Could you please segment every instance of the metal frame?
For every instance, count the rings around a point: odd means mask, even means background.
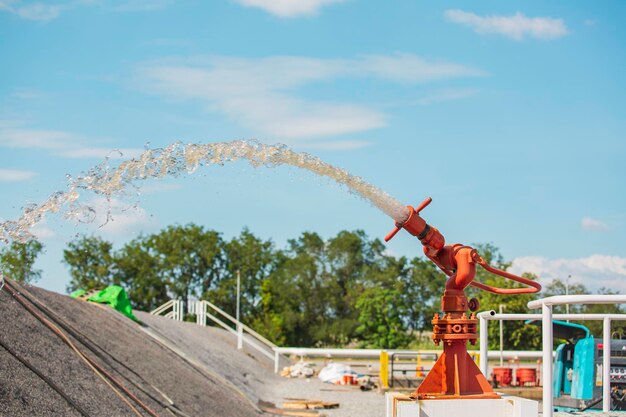
[[[205,300],[189,300],[187,307],[187,314],[196,314],[196,324],[203,326],[207,326],[207,318],[237,337],[237,349],[243,349],[244,342],[255,349],[269,360],[280,360],[280,355],[276,358],[275,350],[277,346],[273,343],[215,305]],[[152,315],[162,315],[168,318],[183,322],[184,316],[183,300],[173,300],[168,301],[151,312]],[[228,325],[229,321],[233,325]]]
[[[169,301],[150,312],[150,314],[155,315],[162,315],[168,318],[178,321],[183,321],[184,313],[183,304],[182,300],[169,300]]]
[[[274,349],[276,354],[275,361],[275,373],[279,372],[278,358],[280,354],[287,355],[296,355],[302,358],[307,357],[324,357],[329,358],[333,357],[360,358],[379,359],[382,352],[386,352],[390,355],[394,353],[421,355],[439,355],[443,352],[440,350],[420,350],[416,351],[398,350],[370,349],[350,349],[328,348],[279,347],[278,347]],[[541,358],[541,352],[529,351],[504,351],[504,357],[509,358]],[[491,358],[499,357],[499,352],[489,352],[488,355]],[[474,349],[467,352],[471,355],[480,353]]]
[[[390,369],[389,372],[389,388],[394,388],[395,374],[397,373],[401,373],[406,376],[409,369],[396,369],[396,366],[400,365],[400,359],[416,359],[416,368],[414,372],[416,374],[418,370],[417,367],[420,362],[423,356],[430,357],[435,362],[437,361],[439,354],[432,352],[415,351],[417,352],[392,352],[389,356]],[[409,388],[413,387],[412,383],[410,379],[406,378],[408,382],[408,386]]]
[[[488,329],[488,320],[519,320],[542,319],[542,355],[543,403],[543,417],[553,417],[553,334],[552,323],[553,319],[570,320],[603,320],[603,412],[610,412],[610,374],[611,320],[618,320],[626,321],[626,314],[552,314],[552,306],[557,305],[580,304],[617,304],[626,303],[626,295],[568,295],[566,296],[554,296],[532,301],[526,305],[531,309],[542,309],[541,314],[498,314],[494,311],[482,312],[478,314],[480,334],[480,368],[485,376],[488,371],[488,351],[487,347]]]

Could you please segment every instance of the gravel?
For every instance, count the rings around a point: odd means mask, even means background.
[[[277,376],[273,373],[273,363],[263,356],[254,356],[252,352],[237,351],[235,336],[219,328],[199,326],[193,323],[178,322],[158,316],[153,316],[146,313],[136,312],[137,317],[152,329],[182,350],[187,357],[192,358],[236,385],[256,402],[260,400],[273,403],[280,407],[287,398],[296,399],[319,400],[327,402],[338,402],[339,408],[326,410],[322,412],[330,417],[385,417],[384,396],[373,391],[363,392],[358,387],[340,386],[324,383],[315,377],[307,379],[290,379]]]
[[[325,384],[317,379],[286,379],[273,374],[273,361],[252,351],[237,351],[235,336],[221,329],[174,321],[140,312],[135,312],[142,324],[136,323],[106,306],[82,301],[34,287],[18,287],[20,292],[34,297],[86,339],[85,344],[71,337],[77,347],[91,357],[159,415],[170,415],[166,408],[166,401],[159,391],[173,400],[177,407],[189,416],[232,417],[255,417],[263,415],[256,406],[259,401],[271,402],[280,408],[286,399],[306,399],[340,403],[340,408],[322,411],[330,417],[384,417],[384,396],[373,392],[362,392],[357,388]],[[61,388],[66,395],[93,416],[127,416],[133,414],[127,405],[56,335],[33,316],[11,296],[7,287],[0,292],[0,310],[4,314],[0,324],[0,340]],[[79,412],[33,372],[0,347],[0,416],[79,416]],[[91,343],[103,359],[87,348]]]
[[[77,346],[92,357],[159,415],[169,415],[163,398],[154,387],[167,395],[185,413],[193,416],[230,417],[252,417],[262,415],[252,404],[237,391],[225,385],[216,377],[200,370],[146,334],[138,324],[106,306],[81,301],[30,286],[27,291],[44,303],[62,319],[98,345],[103,356],[105,351],[118,361],[108,358],[108,364],[95,356],[82,344],[74,340]],[[0,322],[0,340],[54,382],[73,400],[93,416],[125,416],[133,414],[127,405],[59,338],[14,300],[6,287],[0,293],[0,310],[3,316]],[[4,349],[0,347],[0,416],[73,416],[79,414],[68,402]]]

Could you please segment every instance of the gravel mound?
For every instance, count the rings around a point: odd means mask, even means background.
[[[358,387],[342,386],[323,383],[316,377],[308,379],[289,379],[276,376],[273,372],[273,365],[265,357],[253,355],[253,351],[236,351],[236,336],[216,327],[202,327],[193,323],[179,322],[141,312],[135,312],[138,318],[161,337],[176,345],[185,356],[195,361],[233,383],[254,401],[272,402],[280,408],[285,400],[292,399],[320,400],[326,402],[336,402],[340,404],[339,408],[321,411],[329,417],[385,417],[384,396],[372,391],[363,393]]]
[[[183,354],[208,370],[217,374],[234,385],[252,399],[255,404],[260,400],[271,397],[271,387],[279,382],[281,378],[273,374],[273,363],[266,358],[255,354],[253,349],[240,351],[236,350],[236,336],[222,329],[214,327],[203,327],[187,322],[179,322],[160,316],[154,316],[144,312],[135,312],[136,316],[152,331],[158,336],[173,344]]]
[[[23,287],[13,284],[24,295],[34,297],[79,334],[70,338],[79,350],[83,351],[158,415],[170,415],[180,409],[179,415],[222,417],[249,417],[262,415],[251,401],[231,386],[225,385],[217,375],[208,373],[183,358],[151,337],[136,323],[108,307],[82,301],[34,287]],[[92,416],[122,416],[135,415],[127,404],[64,342],[30,313],[10,295],[8,285],[0,293],[0,310],[3,316],[0,322],[0,341],[57,386],[82,409]],[[38,376],[4,348],[0,347],[0,416],[77,416],[81,413]],[[150,415],[135,404],[131,401],[142,415]],[[167,398],[171,399],[176,408],[172,408]],[[96,353],[88,349],[91,345]]]
[[[236,336],[221,329],[179,322],[141,312],[134,312],[142,324],[136,323],[106,306],[82,301],[34,287],[23,287],[13,284],[19,292],[41,304],[44,311],[48,310],[66,326],[64,333],[74,333],[70,340],[158,415],[226,417],[256,417],[264,415],[257,406],[259,401],[275,403],[279,408],[286,399],[306,399],[340,403],[340,408],[322,411],[329,417],[381,417],[385,415],[384,397],[374,392],[362,392],[355,388],[325,384],[317,379],[285,379],[273,374],[273,363],[253,350],[236,350]],[[133,411],[74,351],[11,296],[11,290],[6,286],[0,293],[0,310],[4,314],[0,323],[0,342],[57,386],[75,405],[71,404],[40,377],[0,345],[0,416],[81,416],[80,409],[90,416],[134,416]],[[145,417],[150,414],[129,400]]]

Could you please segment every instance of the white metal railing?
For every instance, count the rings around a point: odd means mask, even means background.
[[[160,306],[149,313],[155,315],[163,315],[168,318],[179,321],[183,321],[184,313],[183,306],[183,302],[180,300],[169,300],[169,301]]]
[[[277,346],[266,338],[255,331],[210,302],[205,300],[195,302],[196,323],[202,326],[206,326],[208,318],[237,337],[237,348],[242,350],[244,342],[255,349],[270,360],[275,360],[276,355],[275,350]],[[231,322],[230,326],[227,322]]]
[[[554,296],[532,301],[527,304],[528,308],[533,309],[541,308],[542,312],[542,333],[543,367],[542,372],[544,380],[543,389],[543,417],[553,417],[553,397],[552,374],[553,361],[552,360],[553,351],[552,306],[556,305],[577,304],[615,304],[626,303],[626,295],[562,295],[560,296]],[[608,314],[603,320],[603,412],[609,412],[611,403],[610,390],[610,369],[611,347],[611,319]]]
[[[369,349],[352,349],[330,348],[314,348],[292,347],[278,347],[274,349],[276,353],[275,364],[275,372],[278,372],[278,354],[300,356],[301,358],[308,357],[325,357],[327,358],[336,357],[374,359],[380,357],[381,352],[387,351],[389,355],[396,353],[402,353],[419,355],[426,354],[433,354],[440,355],[442,350],[415,350],[417,351],[401,350]],[[513,359],[536,359],[541,358],[541,351],[524,351],[508,350],[503,352],[503,357]],[[496,358],[499,352],[487,352],[488,358]],[[479,351],[473,350],[469,350],[470,357],[479,355]],[[480,356],[482,359],[482,352]]]
[[[603,365],[602,369],[603,391],[603,412],[609,412],[611,403],[610,392],[611,324],[611,320],[626,320],[626,314],[552,314],[552,306],[556,305],[579,304],[617,304],[626,303],[626,295],[567,295],[563,296],[554,296],[532,301],[526,305],[531,309],[542,309],[542,314],[497,314],[493,311],[482,312],[478,314],[480,330],[480,368],[484,375],[487,375],[488,369],[487,356],[488,320],[519,320],[542,319],[542,347],[543,411],[543,417],[553,417],[553,328],[552,323],[554,319],[569,320],[603,320]]]
[[[477,314],[479,321],[479,325],[480,341],[479,345],[480,351],[480,368],[482,373],[487,377],[488,369],[488,361],[483,358],[492,358],[501,356],[499,352],[488,351],[488,343],[487,339],[488,333],[488,321],[542,320],[542,314],[499,314],[493,311],[485,311]],[[626,314],[554,314],[552,320],[571,320],[584,321],[603,320],[607,316],[612,320],[622,320],[626,321]],[[503,358],[512,358],[511,353],[517,352],[520,354],[515,358],[543,358],[543,351],[503,351]]]
[[[542,354],[543,417],[553,417],[553,359],[554,355],[553,344],[553,327],[552,320],[603,321],[603,412],[610,412],[610,357],[611,339],[610,334],[611,320],[619,320],[626,321],[626,314],[552,314],[551,306],[569,303],[561,298],[558,303],[546,304],[538,304],[542,309],[542,314],[498,314],[494,311],[481,312],[477,315],[479,319],[480,343],[480,370],[487,377],[488,369],[488,362],[482,358],[487,357],[488,321],[493,320],[501,321],[508,320],[542,320]],[[534,301],[527,304],[529,308],[538,308]],[[607,304],[614,304],[613,299],[607,299]],[[584,301],[580,300],[573,304],[584,304]],[[548,300],[562,296],[559,296],[545,298],[544,300]],[[621,296],[622,302],[626,302],[626,296]],[[582,296],[566,296],[569,297],[586,297]],[[548,309],[549,315],[545,314]],[[595,304],[600,304],[596,300]]]
[[[220,308],[208,301],[204,300],[189,300],[186,304],[186,310],[183,301],[179,300],[170,300],[152,311],[151,314],[156,315],[162,315],[167,318],[173,319],[179,321],[183,321],[185,314],[195,314],[196,318],[196,324],[203,326],[207,326],[207,319],[212,321],[237,337],[237,349],[243,349],[244,343],[252,347],[270,360],[275,361],[280,359],[280,354],[275,353],[276,345]]]

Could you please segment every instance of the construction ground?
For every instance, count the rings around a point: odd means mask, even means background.
[[[141,323],[136,323],[107,306],[83,301],[31,286],[21,286],[12,282],[0,292],[0,406],[0,416],[104,416],[163,415],[182,416],[241,417],[294,413],[281,410],[286,402],[295,399],[340,404],[337,408],[320,411],[318,415],[333,417],[364,416],[385,416],[384,396],[374,391],[363,392],[357,387],[325,384],[316,378],[302,379],[287,379],[273,374],[273,364],[247,351],[235,349],[236,340],[232,335],[220,329],[179,322],[141,312],[134,312]],[[299,411],[300,415],[308,415],[306,411]]]
[[[327,384],[316,378],[300,379],[286,379],[273,373],[273,364],[251,351],[236,349],[236,338],[224,330],[176,321],[142,312],[135,312],[140,323],[135,322],[107,306],[83,301],[32,286],[22,286],[10,281],[0,292],[0,416],[174,416],[245,417],[273,415],[347,417],[381,417],[385,415],[385,397],[376,391],[361,391],[359,387]],[[319,411],[286,409],[286,404],[314,400],[339,407]],[[557,416],[579,415],[556,412]],[[593,413],[599,417],[614,414]]]

